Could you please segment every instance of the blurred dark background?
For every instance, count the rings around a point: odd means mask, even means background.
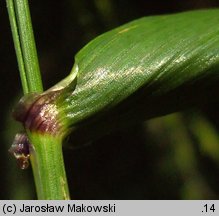
[[[73,199],[219,199],[219,139],[218,128],[219,124],[218,113],[218,101],[203,106],[196,110],[179,113],[149,121],[140,125],[135,125],[125,130],[120,129],[88,145],[69,148],[64,148],[64,156],[71,195]],[[175,0],[155,0],[151,1],[135,0],[64,0],[60,1],[42,0],[30,0],[30,6],[44,85],[45,89],[51,86],[66,76],[70,71],[74,62],[74,55],[89,41],[98,35],[104,32],[134,19],[144,16],[177,12],[205,8],[219,7],[219,0],[191,0],[187,1]],[[22,94],[17,65],[9,24],[5,1],[0,1],[0,65],[1,69],[0,114],[0,143],[1,147],[0,156],[0,199],[36,199],[31,169],[25,170],[19,170],[14,159],[7,153],[15,134],[19,130],[19,126],[11,117],[11,110]],[[74,142],[71,138],[69,142]]]

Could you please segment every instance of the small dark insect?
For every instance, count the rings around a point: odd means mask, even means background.
[[[29,160],[30,154],[29,150],[30,144],[26,134],[24,133],[17,133],[15,137],[12,145],[9,150],[10,153],[16,158],[18,165],[21,169],[25,169],[28,168],[29,164]]]

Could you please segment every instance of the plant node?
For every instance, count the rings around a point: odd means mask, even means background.
[[[58,111],[57,106],[55,102],[55,99],[59,96],[61,91],[52,91],[41,94],[31,94],[23,97],[15,108],[13,113],[13,117],[18,121],[19,121],[24,125],[25,129],[36,132],[52,134],[53,135],[57,135],[60,130],[60,124],[57,119],[58,117]]]

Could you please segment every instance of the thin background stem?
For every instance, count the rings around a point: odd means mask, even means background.
[[[42,92],[43,88],[41,76],[40,69],[38,61],[37,52],[34,37],[29,9],[28,0],[7,0],[7,4],[9,16],[12,32],[17,57],[20,73],[24,94],[32,92]]]
[[[26,75],[24,62],[21,47],[21,45],[18,32],[16,17],[15,13],[14,4],[13,0],[7,0],[7,7],[9,15],[9,17],[11,28],[14,44],[19,68],[21,81],[24,94],[27,94],[29,91],[29,89]]]

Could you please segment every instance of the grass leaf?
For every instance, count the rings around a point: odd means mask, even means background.
[[[145,17],[124,25],[106,33],[98,37],[86,45],[75,57],[75,64],[69,77],[45,93],[45,104],[54,103],[59,113],[58,123],[68,132],[70,127],[75,133],[75,139],[81,140],[105,133],[115,128],[161,115],[173,112],[207,100],[212,92],[213,87],[217,86],[219,75],[219,9],[205,10],[186,12],[172,15],[168,15]],[[61,92],[51,99],[51,93],[61,88]],[[31,129],[40,129],[32,127]]]
[[[71,89],[71,85],[66,87],[58,104],[68,127],[79,127],[80,125],[87,130],[92,128],[99,127],[98,131],[104,130],[109,127],[113,128],[121,124],[125,125],[130,121],[141,121],[156,116],[169,113],[192,105],[199,102],[203,102],[204,98],[208,99],[208,90],[212,88],[213,84],[218,82],[219,74],[219,10],[208,10],[187,12],[171,15],[154,16],[142,18],[117,28],[98,37],[92,41],[87,45],[76,55],[75,62],[78,68],[76,88]]]

